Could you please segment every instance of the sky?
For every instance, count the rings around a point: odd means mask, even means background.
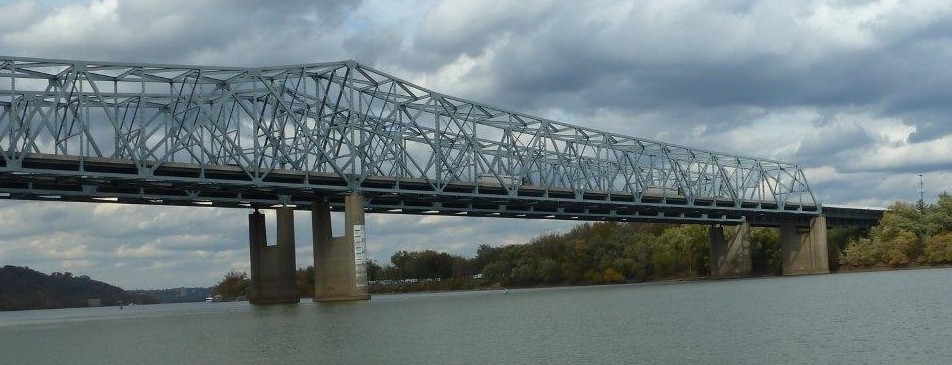
[[[734,154],[775,159],[800,164],[818,198],[825,204],[885,207],[896,200],[916,201],[920,172],[923,176],[926,203],[952,188],[952,55],[952,1],[661,0],[623,1],[366,1],[139,0],[0,0],[0,55],[106,61],[251,66],[314,63],[352,59],[439,92],[555,120],[633,136]],[[131,289],[214,285],[229,270],[248,271],[247,211],[238,209],[163,207],[102,204],[0,201],[0,265],[27,266],[45,272],[68,271]],[[394,251],[432,249],[471,257],[480,244],[498,245],[524,243],[539,235],[567,231],[575,222],[403,215],[367,215],[368,250],[371,258],[386,264]],[[296,217],[297,262],[302,267],[312,263],[308,215],[299,211]],[[333,217],[339,235],[342,217]],[[269,215],[270,235],[274,237],[273,216]]]

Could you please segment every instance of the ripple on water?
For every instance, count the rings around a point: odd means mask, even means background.
[[[113,307],[0,313],[0,357],[3,363],[61,364],[126,363],[138,359],[148,363],[212,363],[257,364],[261,363],[396,364],[439,363],[470,364],[686,363],[779,364],[826,363],[946,363],[952,352],[947,343],[952,334],[952,268],[905,271],[756,279],[516,290],[374,296],[372,301],[324,304],[305,300],[297,305],[254,307],[244,303],[200,303],[126,307],[122,312]]]

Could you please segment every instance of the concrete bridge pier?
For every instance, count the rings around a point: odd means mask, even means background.
[[[780,229],[783,275],[825,274],[830,272],[829,268],[827,240],[826,216],[820,215],[810,220],[809,230],[799,230],[794,221],[785,221],[781,223]]]
[[[710,228],[709,232],[710,236],[711,270],[711,278],[732,278],[750,276],[752,272],[752,268],[750,238],[750,228],[749,224],[745,223],[737,227],[736,233],[728,240],[725,236],[723,225],[715,225]]]
[[[345,301],[370,299],[366,262],[364,204],[362,194],[354,193],[345,197],[345,219],[344,236],[333,237],[331,228],[330,209],[328,202],[315,203],[312,209],[312,218],[315,284],[314,301]]]
[[[249,294],[249,303],[254,304],[271,304],[296,303],[300,300],[297,289],[295,274],[296,269],[293,215],[293,210],[289,208],[280,208],[276,210],[277,216],[277,243],[272,246],[268,246],[265,224],[265,216],[256,209],[253,213],[249,214],[249,222],[251,277],[251,290]]]

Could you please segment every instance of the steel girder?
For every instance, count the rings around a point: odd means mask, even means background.
[[[535,207],[548,206],[541,217],[593,219],[647,216],[667,220],[680,218],[719,221],[774,214],[811,216],[822,210],[799,166],[779,161],[729,155],[611,133],[509,111],[432,91],[352,61],[260,68],[135,64],[0,57],[0,190],[19,198],[34,198],[40,194],[70,196],[79,200],[128,194],[140,196],[126,202],[212,201],[215,205],[307,202],[315,197],[360,190],[377,206],[399,211],[406,200],[430,201],[429,208],[456,214],[487,205],[489,213],[515,211],[532,218]],[[135,188],[121,193],[121,185]]]

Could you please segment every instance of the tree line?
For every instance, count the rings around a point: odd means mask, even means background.
[[[501,246],[480,245],[473,257],[464,257],[434,250],[398,251],[391,256],[389,263],[367,262],[367,271],[373,292],[400,292],[426,290],[448,290],[493,287],[519,287],[602,284],[672,279],[686,279],[708,276],[710,271],[709,226],[635,223],[599,222],[581,224],[564,233],[543,235],[527,243]],[[754,275],[775,275],[781,272],[781,256],[779,234],[776,229],[753,228],[751,236],[752,263]],[[231,272],[213,289],[213,293],[228,297],[245,297],[250,286],[246,272]],[[302,297],[313,296],[313,267],[298,269],[298,288]],[[737,228],[727,227],[728,232]]]
[[[390,283],[377,291],[406,291],[434,289],[454,289],[492,286],[519,287],[604,284],[676,279],[690,279],[709,276],[711,268],[708,225],[597,222],[580,224],[566,233],[542,235],[527,243],[502,246],[480,245],[474,257],[468,258],[430,250],[413,252],[399,251],[392,256],[389,264],[383,265],[372,262],[367,267],[371,280]],[[753,227],[750,237],[752,276],[778,275],[782,273],[779,229]],[[867,234],[861,229],[830,229],[828,241],[832,257],[838,257],[840,250],[848,241]],[[724,227],[728,235],[736,234],[736,227]],[[407,283],[408,279],[431,279],[422,284],[418,281]],[[476,274],[479,280],[467,280]]]
[[[938,195],[937,202],[933,204],[897,202],[889,206],[879,225],[873,228],[868,237],[859,237],[851,239],[845,246],[839,256],[839,264],[851,268],[890,267],[902,267],[926,265],[945,265],[952,264],[952,195],[944,192]]]

